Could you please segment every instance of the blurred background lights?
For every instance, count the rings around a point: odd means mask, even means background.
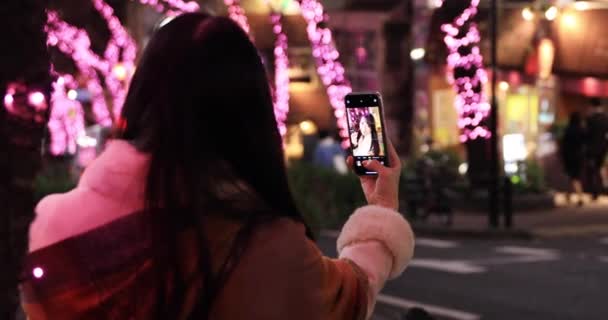
[[[14,98],[12,94],[6,94],[4,98],[4,104],[9,107],[12,106],[13,102],[14,102]]]
[[[67,96],[70,100],[76,100],[78,98],[78,94],[76,90],[72,89],[68,91]]]
[[[302,134],[307,135],[312,135],[316,133],[317,132],[317,128],[313,121],[309,121],[311,120],[307,120],[300,123],[299,126],[302,133]]]
[[[524,20],[529,21],[533,20],[534,16],[534,14],[530,7],[525,7],[522,11],[522,18],[523,16]]]
[[[42,268],[38,267],[37,267],[33,269],[33,274],[35,278],[41,278],[44,274],[44,272]]]
[[[468,171],[468,163],[464,162],[459,165],[458,170],[459,174],[464,175],[466,175]]]
[[[504,169],[505,173],[509,174],[510,175],[517,173],[518,169],[518,167],[517,163],[507,163],[504,165]]]
[[[499,89],[502,91],[506,91],[508,90],[510,86],[508,82],[504,81],[501,81],[499,84]]]
[[[85,148],[92,147],[96,147],[97,145],[97,139],[94,138],[86,135],[81,135],[77,140],[77,144],[81,147]]]
[[[588,2],[584,1],[578,1],[574,3],[574,8],[577,10],[582,11],[587,10],[590,8],[590,4]]]
[[[45,101],[45,97],[43,93],[38,91],[36,91],[31,93],[30,93],[28,97],[28,102],[32,105],[38,107],[44,106],[43,105]]]
[[[425,57],[426,52],[424,48],[416,48],[412,50],[411,49],[410,56],[412,60],[420,60]]]
[[[576,26],[577,23],[576,18],[572,13],[567,13],[562,16],[562,21],[564,24],[566,26],[571,28]]]
[[[127,78],[128,75],[127,70],[123,64],[119,63],[120,64],[115,65],[112,70],[112,73],[118,80],[123,81]]]
[[[545,18],[550,21],[552,21],[556,18],[558,14],[558,9],[554,6],[550,6],[545,12]]]

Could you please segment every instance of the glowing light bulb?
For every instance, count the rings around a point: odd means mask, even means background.
[[[38,91],[37,91],[30,93],[28,96],[28,102],[32,105],[36,107],[42,107],[45,101],[45,97],[43,93]]]
[[[533,20],[534,18],[534,12],[529,7],[525,7],[522,11],[522,16],[524,20],[529,21]]]
[[[78,94],[76,90],[71,89],[71,90],[68,91],[67,96],[70,100],[76,100],[78,98]]]
[[[304,135],[311,135],[317,132],[317,128],[315,124],[311,121],[310,120],[306,120],[306,121],[301,122],[299,126],[301,130]]]
[[[508,82],[504,81],[501,81],[499,84],[499,89],[503,91],[507,91],[508,90],[510,86]]]
[[[552,21],[556,18],[558,14],[558,9],[554,6],[550,6],[545,12],[545,18],[550,21]]]
[[[572,28],[576,26],[577,24],[577,22],[575,16],[571,13],[567,13],[562,16],[562,21],[567,27]]]
[[[33,273],[34,277],[39,279],[40,278],[44,275],[44,270],[42,269],[43,268],[37,267],[33,269]]]
[[[14,98],[13,95],[9,94],[6,94],[4,98],[4,102],[5,106],[10,107],[12,106],[14,102]]]
[[[123,64],[118,64],[113,67],[112,72],[113,74],[118,80],[123,81],[127,78],[127,74],[128,74],[127,70]]]
[[[410,56],[412,60],[420,60],[424,57],[426,53],[424,48],[416,48],[412,50],[411,49]]]

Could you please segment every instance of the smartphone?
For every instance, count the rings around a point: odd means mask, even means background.
[[[381,95],[376,92],[356,92],[346,95],[345,102],[350,146],[350,152],[354,161],[354,171],[359,175],[377,175],[377,172],[368,170],[363,166],[363,162],[367,160],[378,160],[382,165],[389,166],[389,158],[387,155],[387,149],[386,134]]]

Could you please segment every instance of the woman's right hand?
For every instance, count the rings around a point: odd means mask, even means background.
[[[399,180],[401,172],[401,162],[395,149],[389,140],[387,143],[390,167],[386,167],[376,160],[365,161],[363,164],[366,169],[377,172],[377,176],[361,176],[360,179],[363,191],[367,200],[368,204],[377,205],[391,209],[398,210],[399,204]],[[353,168],[353,159],[350,155],[347,160],[349,167]]]

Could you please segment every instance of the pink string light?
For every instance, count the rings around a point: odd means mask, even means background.
[[[135,66],[137,47],[133,39],[114,14],[114,9],[102,0],[92,0],[93,5],[106,22],[111,34],[102,58],[92,51],[90,40],[86,31],[72,26],[61,20],[56,12],[49,11],[46,29],[48,46],[56,46],[59,50],[73,59],[80,74],[86,78],[86,88],[90,92],[92,108],[96,118],[96,122],[104,126],[112,126],[113,119],[104,97],[104,88],[101,84],[99,75],[103,77],[106,88],[112,99],[112,111],[114,118],[118,119],[126,96],[128,83]],[[65,90],[57,93],[52,101],[54,109],[57,103],[56,117],[49,122],[52,139],[51,151],[55,154],[66,152],[74,152],[77,138],[81,128],[79,122],[60,122],[58,118],[64,119],[65,108],[76,103],[65,94]],[[199,11],[200,7],[195,1],[186,2],[179,0],[140,0],[142,4],[149,5],[162,12],[165,8],[161,1],[176,15],[185,12]],[[52,85],[58,90],[63,87],[57,82]],[[64,82],[67,77],[60,77]],[[82,106],[78,104],[81,111]]]
[[[451,70],[450,81],[456,90],[455,107],[459,115],[458,126],[461,130],[460,139],[461,143],[479,138],[490,138],[491,133],[485,123],[490,111],[490,106],[485,100],[482,94],[483,84],[487,83],[487,75],[483,67],[483,60],[478,45],[481,39],[477,26],[471,19],[477,14],[477,8],[480,0],[471,0],[469,6],[451,23],[442,25],[441,30],[446,34],[444,40],[449,52],[447,59],[448,70]],[[456,71],[471,71],[474,70],[474,77],[464,76],[455,77]],[[467,23],[468,30],[463,36],[459,36]]]
[[[287,128],[285,123],[289,110],[289,101],[290,97],[289,90],[290,81],[288,71],[289,66],[288,51],[288,40],[286,34],[284,33],[281,18],[281,14],[275,12],[270,15],[273,27],[273,31],[276,36],[274,53],[275,59],[275,88],[276,86],[274,109],[276,120],[282,137],[286,136]]]
[[[323,83],[326,87],[330,102],[333,108],[340,134],[343,139],[342,146],[347,148],[350,144],[348,134],[344,100],[345,95],[353,91],[345,76],[345,71],[343,66],[338,60],[339,54],[333,43],[332,35],[329,29],[326,25],[327,21],[327,17],[324,13],[323,6],[316,0],[300,0],[300,7],[304,18],[307,24],[307,33],[312,46],[313,54],[317,67],[317,71]]]
[[[251,33],[251,29],[246,16],[244,10],[240,4],[240,0],[223,0],[228,9],[228,13],[230,18],[238,24],[248,34],[253,41],[253,36]]]
[[[102,0],[93,0],[93,5],[105,20],[110,31],[111,35],[104,53],[104,57],[110,67],[110,70],[104,70],[104,78],[106,86],[112,95],[113,103],[113,109],[114,118],[119,118],[127,92],[127,85],[129,78],[119,79],[120,75],[113,71],[119,66],[127,70],[127,74],[131,73],[135,66],[135,61],[137,53],[137,47],[133,39],[122,25],[120,21],[114,14],[114,9]]]
[[[81,74],[87,78],[86,86],[91,95],[91,101],[93,112],[98,123],[104,126],[111,126],[112,119],[107,107],[103,91],[97,71],[100,71],[105,77],[109,72],[109,64],[101,58],[90,49],[90,40],[86,31],[79,29],[68,24],[60,19],[56,12],[49,11],[46,29],[48,35],[47,40],[48,46],[56,46],[60,51],[69,56],[74,60],[77,68]]]
[[[165,3],[172,8],[172,12],[179,14],[187,12],[193,12],[197,11],[201,8],[198,3],[194,1],[185,2],[181,0],[161,0]],[[154,6],[158,6],[158,0],[140,0],[140,3],[149,5]]]
[[[3,98],[5,110],[13,116],[25,120],[32,120],[39,123],[44,121],[42,114],[48,107],[47,101],[44,93],[36,89],[30,88],[25,83],[16,82],[12,82],[7,84],[7,90]]]
[[[44,275],[44,270],[42,268],[38,267],[35,267],[32,272],[34,277],[38,279],[43,277]]]
[[[92,51],[89,37],[85,31],[72,26],[61,20],[56,12],[49,11],[47,27],[49,46],[54,46],[67,55],[73,58],[80,73],[87,79],[86,86],[92,97],[92,107],[97,122],[103,126],[110,126],[113,121],[104,98],[104,89],[101,84],[99,75],[103,76],[107,88],[112,98],[114,116],[118,119],[126,93],[129,76],[134,67],[138,47],[115,15],[113,8],[101,0],[92,0],[95,7],[106,21],[110,30],[111,36],[102,58]],[[315,0],[302,0],[301,4],[303,15],[307,22],[307,32],[312,45],[318,73],[327,89],[328,95],[336,117],[341,136],[344,138],[343,145],[348,147],[348,134],[345,115],[344,96],[352,90],[346,78],[343,66],[337,61],[339,54],[332,42],[331,30],[324,26],[326,19],[322,5]],[[84,127],[84,116],[80,122],[78,115],[82,114],[82,106],[66,93],[66,85],[77,87],[75,81],[65,74],[53,85],[57,92],[52,99],[53,108],[58,108],[48,125],[54,137],[51,149],[54,154],[75,150],[76,142]],[[289,88],[287,42],[279,17],[273,17],[273,30],[277,36],[275,47],[275,69],[276,80],[275,114],[282,136],[286,131],[285,122],[289,108]],[[165,11],[169,16],[199,10],[200,6],[194,1],[186,2],[179,0],[138,0],[142,4],[150,6],[160,12]],[[251,29],[239,0],[224,0],[231,18],[235,21],[251,36]],[[77,114],[66,121],[66,110],[72,110],[70,114]],[[10,102],[11,97],[5,95],[5,101]]]
[[[81,104],[77,101],[68,97],[67,92],[78,87],[76,82],[72,76],[68,75],[60,75],[53,84],[53,92],[51,97],[52,107],[48,127],[51,133],[50,150],[52,154],[57,155],[67,153],[74,154],[77,149],[77,140],[79,136],[83,135],[85,131],[84,112]]]

